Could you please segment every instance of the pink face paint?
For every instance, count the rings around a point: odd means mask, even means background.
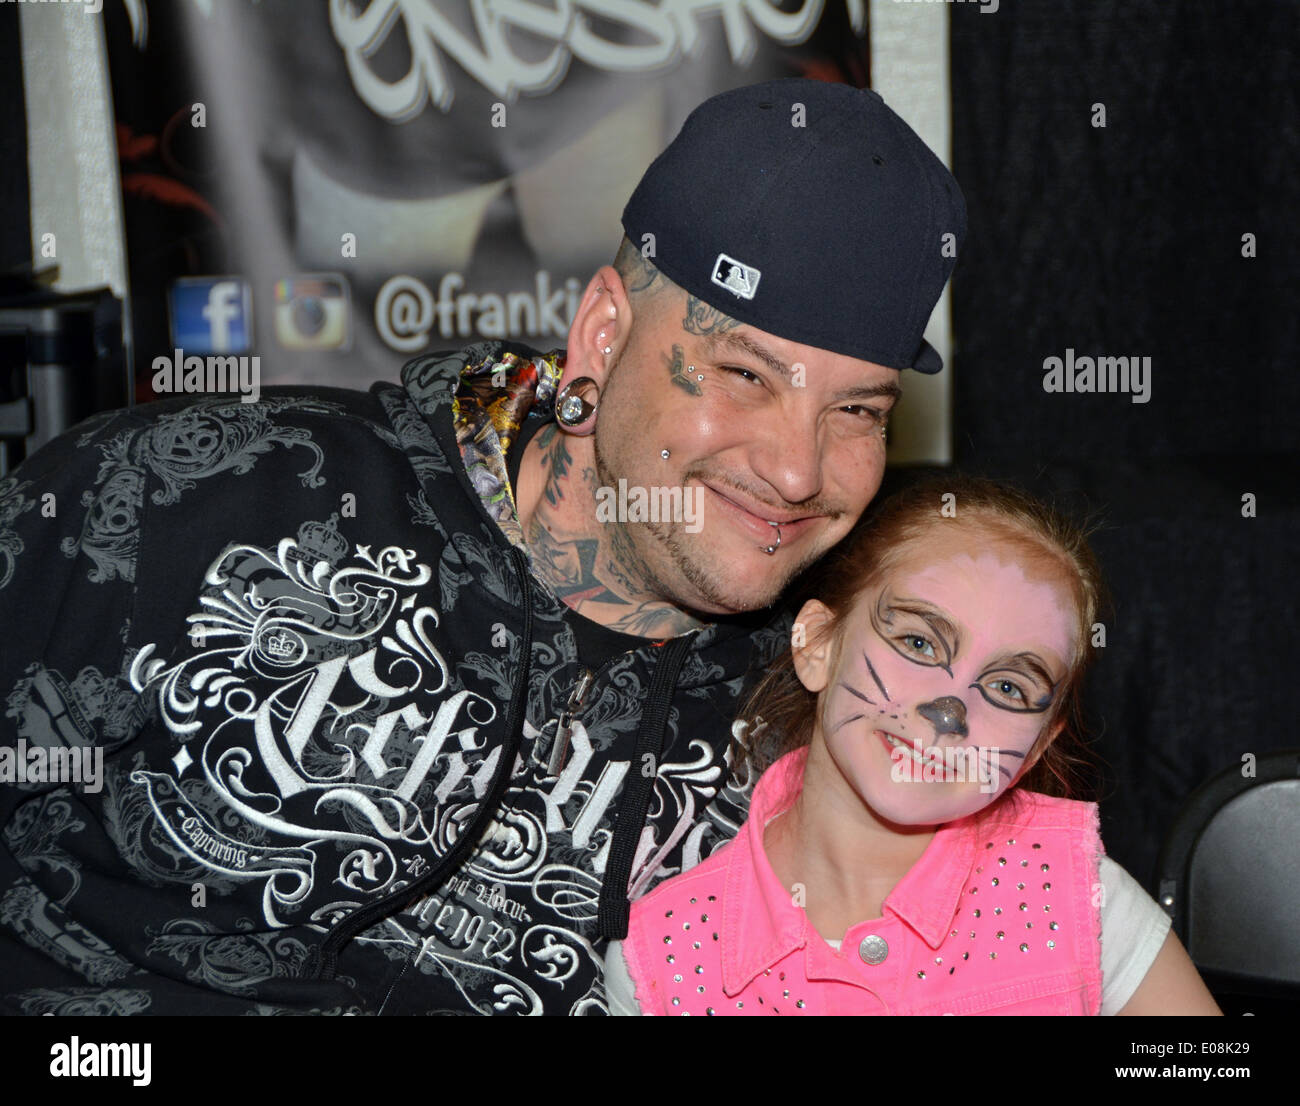
[[[971,814],[992,802],[1019,775],[1049,713],[1068,664],[1076,615],[1064,581],[1033,566],[1026,572],[1022,547],[995,540],[972,540],[970,531],[956,529],[925,545],[914,541],[886,579],[865,591],[844,622],[836,666],[820,699],[818,740],[822,740],[845,781],[880,818],[902,825],[936,825]]]

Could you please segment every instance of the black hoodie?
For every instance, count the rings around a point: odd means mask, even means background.
[[[224,398],[162,403],[96,417],[49,444],[0,484],[0,828],[0,1003],[20,1013],[605,1013],[601,959],[608,940],[625,934],[628,901],[706,856],[744,821],[750,781],[732,776],[730,751],[741,691],[787,642],[784,615],[724,620],[663,643],[593,633],[562,604],[530,571],[504,469],[521,431],[550,416],[563,356],[486,342],[455,353],[424,356],[370,391],[266,389],[258,404]],[[566,707],[572,718],[558,775],[547,768]],[[595,675],[580,703],[570,700],[586,671]]]

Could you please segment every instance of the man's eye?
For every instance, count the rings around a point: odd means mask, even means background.
[[[864,405],[849,405],[840,409],[873,430],[885,425],[888,417],[887,413],[877,408]]]
[[[734,366],[724,365],[720,366],[723,371],[737,375],[750,382],[758,382],[760,379],[756,373],[751,370],[745,368]]]

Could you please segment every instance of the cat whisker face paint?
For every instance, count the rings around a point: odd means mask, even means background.
[[[814,743],[822,742],[846,785],[882,819],[901,825],[936,825],[968,815],[993,802],[1036,757],[1034,747],[1051,716],[1072,655],[1077,614],[1063,573],[1026,556],[1023,544],[992,538],[972,542],[970,532],[955,528],[909,544],[880,582],[865,589],[839,626],[839,645],[825,658]]]

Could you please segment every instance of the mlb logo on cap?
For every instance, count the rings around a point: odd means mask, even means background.
[[[753,299],[761,274],[759,270],[744,264],[724,254],[719,254],[713,270],[712,282],[745,299]]]

